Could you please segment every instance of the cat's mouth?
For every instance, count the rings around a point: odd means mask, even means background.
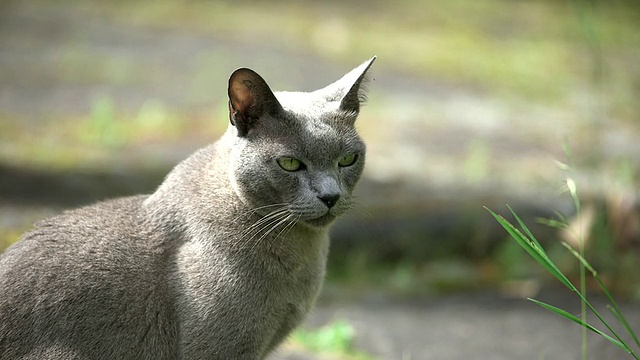
[[[305,223],[313,227],[318,227],[316,228],[325,227],[331,224],[336,218],[337,217],[329,212],[325,213],[327,214],[321,216],[317,218],[304,220]]]

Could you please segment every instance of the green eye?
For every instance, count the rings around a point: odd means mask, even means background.
[[[358,157],[358,155],[356,154],[351,154],[342,158],[338,163],[340,167],[347,167],[352,165],[357,161]]]
[[[303,164],[298,160],[293,158],[286,157],[283,157],[278,159],[277,158],[277,162],[280,167],[285,170],[291,172],[296,171],[301,169]]]

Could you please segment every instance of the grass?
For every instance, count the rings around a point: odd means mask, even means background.
[[[90,19],[94,17],[145,29],[181,33],[246,45],[255,51],[251,57],[261,56],[263,45],[288,50],[295,54],[304,53],[352,65],[376,53],[381,56],[375,68],[427,79],[431,82],[458,85],[465,89],[479,89],[508,99],[517,98],[532,102],[561,103],[562,114],[573,114],[577,104],[583,102],[603,104],[610,120],[638,121],[638,80],[640,76],[637,60],[640,56],[640,16],[631,3],[616,1],[593,5],[577,1],[569,2],[488,0],[479,2],[469,0],[437,1],[402,0],[398,2],[335,2],[281,1],[264,3],[248,1],[193,1],[175,2],[167,0],[127,2],[123,1],[107,2],[90,0],[79,5],[65,0],[52,1],[28,0],[22,6],[35,8],[39,14],[59,10]],[[23,76],[70,84],[103,83],[127,87],[146,82],[172,86],[167,67],[151,62],[138,62],[125,52],[98,53],[92,39],[79,36],[64,38],[50,64],[29,72]],[[207,99],[212,87],[224,86],[227,73],[219,70],[228,58],[221,49],[204,49],[184,64],[197,64],[185,90],[190,99]],[[471,151],[462,175],[472,181],[483,178],[493,169],[486,162],[496,150],[478,143]],[[133,124],[130,131],[113,129],[92,138],[117,145],[123,141],[117,135],[146,138],[148,127]],[[171,119],[179,127],[186,123],[179,114],[169,114],[169,120],[163,123],[168,137],[181,132],[170,130]],[[432,122],[436,116],[426,113],[429,109],[420,108],[422,122]],[[0,75],[10,83],[23,79],[11,79],[11,70]],[[265,58],[265,68],[277,66]],[[603,100],[593,101],[597,94],[604,94]],[[599,74],[600,85],[595,83],[594,73]],[[579,122],[571,130],[581,130]],[[477,149],[485,153],[472,155]],[[88,131],[88,138],[97,131]],[[515,109],[518,113],[531,110]]]
[[[90,113],[84,116],[48,119],[35,125],[27,121],[19,121],[9,116],[4,116],[0,121],[0,162],[28,168],[65,169],[74,168],[104,168],[106,163],[116,160],[136,160],[124,155],[132,148],[139,148],[161,142],[165,147],[182,142],[187,137],[191,143],[206,144],[221,134],[225,123],[221,121],[211,122],[209,118],[200,114],[172,113],[160,102],[151,100],[144,103],[136,113],[119,112],[110,97],[100,97],[93,102]],[[137,158],[144,167],[150,159]]]
[[[640,349],[640,341],[604,282],[592,265],[585,258],[585,235],[580,231],[573,235],[577,238],[578,249],[566,242],[561,243],[579,262],[580,270],[580,284],[577,288],[549,256],[543,247],[526,225],[511,207],[508,208],[520,228],[519,229],[505,218],[486,208],[496,220],[509,234],[512,239],[525,250],[527,254],[563,285],[571,291],[581,302],[581,312],[579,317],[562,309],[529,297],[529,300],[549,311],[578,324],[582,327],[582,359],[587,359],[587,331],[590,331],[604,338],[614,345],[620,348],[636,359],[640,359],[637,353]],[[587,272],[591,275],[608,301],[607,308],[632,340],[632,345],[615,331],[613,325],[605,319],[588,299],[586,282]],[[580,218],[582,207],[575,181],[571,177],[567,179],[566,186],[572,198],[578,218]],[[544,223],[558,229],[571,230],[571,226],[566,217],[559,215],[558,219],[544,220]],[[591,324],[588,320],[588,309],[606,329],[607,333]],[[571,171],[572,166],[564,166]],[[568,154],[566,146],[564,151]]]
[[[355,336],[355,331],[352,325],[344,320],[336,320],[318,329],[313,330],[299,329],[294,332],[291,337],[293,343],[297,344],[310,351],[332,356],[332,358],[343,360],[373,360],[374,358],[369,355],[354,349],[353,343]]]
[[[621,116],[635,116],[629,109],[634,107],[635,83],[640,76],[640,69],[635,65],[640,55],[640,14],[631,2],[619,1],[593,4],[582,1],[557,2],[541,1],[518,2],[501,0],[474,1],[458,0],[448,2],[405,0],[393,3],[378,1],[372,3],[348,2],[313,3],[305,1],[282,1],[265,3],[245,1],[233,2],[204,2],[198,1],[176,2],[163,0],[159,1],[119,2],[83,2],[83,8],[89,13],[96,12],[110,14],[119,21],[149,27],[187,29],[242,43],[265,43],[297,52],[311,52],[328,59],[357,62],[376,54],[383,60],[378,65],[449,82],[477,85],[487,90],[509,97],[515,95],[562,103],[585,92],[594,94],[604,90],[592,82],[597,76],[607,94],[614,95],[612,105]],[[123,66],[114,64],[115,72]]]
[[[579,298],[584,307],[589,309],[600,321],[612,335],[606,333],[587,322],[586,311],[583,310],[580,317],[574,315],[562,309],[535,299],[528,299],[536,304],[569,320],[581,325],[583,329],[591,331],[603,337],[629,354],[636,359],[640,359],[631,346],[615,331],[610,323],[606,321],[600,313],[587,298],[585,291],[576,287],[548,256],[544,249],[514,211],[510,209],[524,233],[519,230],[503,217],[489,210],[492,215],[507,231],[514,240],[518,242],[523,249],[552,275]],[[579,260],[581,265],[590,272],[609,301],[608,308],[616,319],[624,328],[639,349],[640,343],[637,336],[631,327],[608,289],[596,271],[581,254],[565,242],[563,245]],[[583,359],[586,359],[586,337],[583,336]],[[581,275],[581,284],[584,284],[585,275]]]
[[[499,279],[484,268],[485,263],[478,263],[454,254],[445,257],[419,261],[415,260],[403,259],[392,261],[385,261],[366,253],[362,248],[348,251],[346,256],[350,261],[341,260],[342,256],[330,257],[324,293],[321,300],[332,301],[334,295],[341,299],[353,299],[357,301],[363,294],[373,290],[391,299],[402,299],[416,297],[440,296],[460,292],[470,292],[493,286]],[[343,254],[339,250],[336,254]]]

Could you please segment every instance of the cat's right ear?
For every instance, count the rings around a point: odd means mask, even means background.
[[[328,102],[339,102],[339,109],[349,114],[357,115],[363,102],[366,98],[363,83],[366,83],[366,76],[367,72],[377,57],[373,56],[372,58],[366,61],[345,75],[337,81],[317,91],[319,95],[323,97]],[[351,118],[355,121],[355,116]]]
[[[275,96],[266,82],[262,77],[252,70],[247,68],[240,68],[233,72],[229,80],[228,94],[229,98],[229,117],[231,124],[237,128],[239,136],[246,136],[264,114],[275,114],[282,109]]]

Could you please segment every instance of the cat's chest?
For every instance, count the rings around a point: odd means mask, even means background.
[[[307,245],[302,244],[303,239],[286,238],[287,243],[294,241],[300,242],[284,250],[273,252],[266,248],[241,251],[225,251],[208,243],[194,242],[185,244],[179,251],[176,263],[180,277],[173,282],[179,299],[177,305],[185,342],[191,342],[201,338],[204,343],[216,341],[230,333],[241,333],[257,348],[268,349],[278,342],[294,327],[299,324],[312,307],[322,284],[328,248],[328,237],[324,236]]]
[[[265,246],[249,260],[255,262],[249,268],[261,269],[257,273],[247,274],[252,276],[257,286],[261,284],[268,285],[265,290],[275,301],[292,303],[297,302],[303,307],[310,306],[321,286],[324,276],[328,250],[328,236],[325,234],[315,237],[298,236],[294,233],[273,242],[270,246]]]
[[[244,304],[248,307],[259,308],[258,303],[264,303],[272,307],[287,303],[299,304],[303,309],[311,306],[319,290],[324,276],[329,242],[327,234],[312,237],[304,236],[293,232],[277,239],[252,247],[230,247],[228,243],[216,243],[215,239],[205,241],[197,240],[184,244],[177,255],[177,265],[183,294],[191,302],[218,306],[222,303],[233,301],[237,304]]]

